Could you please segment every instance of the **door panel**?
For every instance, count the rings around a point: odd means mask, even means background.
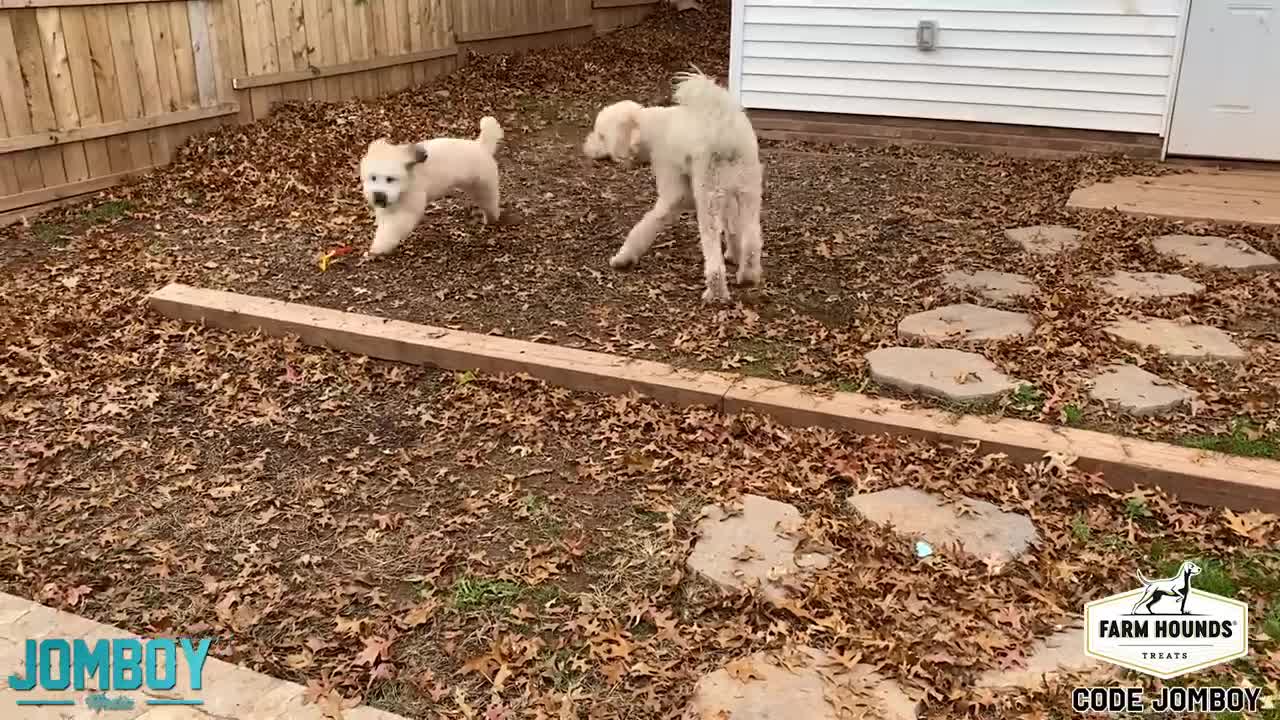
[[[1259,160],[1280,160],[1280,11],[1275,0],[1192,0],[1171,124],[1169,154]]]

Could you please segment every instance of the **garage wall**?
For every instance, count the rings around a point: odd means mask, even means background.
[[[748,0],[734,0],[731,83],[746,108],[1002,123],[1162,134],[1169,94],[1184,0]],[[916,26],[923,19],[937,22],[936,50],[923,51],[916,47]]]

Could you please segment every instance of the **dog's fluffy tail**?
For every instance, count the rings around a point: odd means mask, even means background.
[[[498,145],[504,137],[504,131],[497,119],[491,116],[485,116],[480,121],[480,131],[477,141],[483,144],[491,155],[495,154]]]
[[[691,70],[678,73],[673,77],[673,99],[676,104],[696,110],[712,123],[728,122],[734,120],[742,110],[727,88],[720,85],[711,77],[703,73],[695,66]]]
[[[710,155],[732,160],[744,151],[754,154],[755,133],[745,112],[726,87],[721,86],[711,77],[701,72],[695,67],[690,71],[678,73],[673,77],[673,99],[675,104],[692,110],[699,118],[699,129]],[[748,141],[752,149],[747,150]]]

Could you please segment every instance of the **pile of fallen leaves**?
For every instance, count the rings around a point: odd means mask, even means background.
[[[1115,493],[1059,456],[1026,466],[960,447],[783,427],[765,418],[669,408],[639,398],[580,395],[524,379],[445,374],[158,320],[113,288],[87,262],[72,289],[63,270],[39,273],[47,304],[21,321],[26,340],[5,351],[6,492],[0,499],[0,588],[141,633],[213,635],[218,656],[307,684],[316,702],[367,702],[415,717],[669,717],[680,710],[698,677],[754,650],[806,642],[869,663],[925,699],[929,717],[985,716],[1061,707],[1060,689],[1002,697],[971,687],[976,673],[1020,662],[1034,638],[1050,633],[1090,600],[1131,586],[1133,571],[1193,553],[1260,581],[1241,589],[1258,619],[1276,613],[1280,531],[1271,517],[1179,505],[1153,492]],[[684,560],[703,504],[733,501],[746,492],[794,503],[805,514],[806,545],[823,548],[835,562],[799,587],[788,609],[776,609],[748,595],[724,595],[684,572]],[[987,500],[1033,518],[1042,540],[1027,559],[1004,563],[943,551],[922,562],[908,539],[860,520],[843,507],[846,496],[903,484]],[[1277,677],[1276,646],[1257,623],[1254,655],[1228,670],[1232,682]]]
[[[1261,433],[1277,421],[1276,278],[1189,271],[1209,288],[1204,297],[1135,306],[1098,299],[1088,277],[1110,269],[1171,269],[1143,240],[1174,226],[1102,214],[1069,219],[1092,234],[1085,250],[1070,258],[1027,259],[1009,253],[999,234],[1006,226],[1067,221],[1061,202],[1077,183],[1143,167],[1114,158],[1040,162],[927,150],[843,150],[821,154],[768,147],[766,285],[729,310],[699,306],[700,263],[692,226],[673,228],[633,274],[613,273],[604,261],[653,196],[646,171],[590,163],[576,150],[595,107],[621,97],[662,100],[670,74],[691,62],[723,74],[726,12],[710,7],[706,13],[669,14],[581,47],[474,61],[450,79],[379,101],[287,106],[268,121],[195,139],[172,168],[90,210],[70,209],[4,232],[0,290],[11,308],[0,320],[0,589],[139,632],[211,635],[217,656],[307,684],[312,700],[349,706],[358,699],[414,717],[649,718],[678,714],[699,676],[756,650],[806,642],[870,664],[926,699],[928,718],[1044,716],[1065,707],[1061,689],[1002,697],[971,687],[982,670],[1011,665],[1088,600],[1132,587],[1132,575],[1189,555],[1212,560],[1254,610],[1254,654],[1222,670],[1224,683],[1280,678],[1280,559],[1275,518],[1187,506],[1145,489],[1119,495],[1057,456],[1027,466],[959,447],[779,426],[765,418],[666,408],[641,399],[570,393],[524,379],[439,373],[165,321],[144,310],[145,294],[171,280],[692,364],[866,389],[862,353],[891,342],[900,316],[958,298],[937,289],[936,274],[949,265],[1025,272],[1047,291],[1027,304],[1041,322],[1033,340],[994,347],[994,358],[1041,393],[1036,409],[1005,409],[1049,421],[1077,402],[1096,424],[1159,436],[1217,429],[1246,413]],[[496,113],[509,130],[502,158],[510,224],[481,230],[458,203],[433,210],[400,256],[372,263],[334,249],[364,246],[372,229],[352,180],[359,153],[370,138],[471,132],[481,114]],[[804,513],[806,540],[835,558],[780,610],[750,596],[724,595],[686,574],[684,563],[701,508],[752,492],[795,504]],[[1032,555],[1004,564],[944,551],[920,561],[908,539],[856,519],[843,505],[849,494],[900,485],[980,498],[1031,516],[1042,538]],[[1101,321],[1136,309],[1230,328],[1255,351],[1238,369],[1176,365],[1101,337]],[[1128,357],[1202,391],[1196,414],[1139,424],[1110,417],[1081,400],[1082,373],[1100,362]],[[1215,228],[1278,255],[1276,236]]]

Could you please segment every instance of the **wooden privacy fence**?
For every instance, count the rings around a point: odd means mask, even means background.
[[[62,199],[95,192],[169,162],[176,148],[190,136],[227,122],[251,122],[266,116],[274,102],[295,99],[342,100],[399,91],[455,69],[467,50],[502,52],[584,42],[597,35],[641,21],[660,0],[0,0],[0,225]]]

